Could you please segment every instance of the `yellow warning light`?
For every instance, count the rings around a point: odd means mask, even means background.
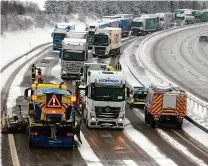
[[[34,84],[37,84],[39,82],[35,81],[34,80]]]
[[[72,103],[73,102],[76,102],[76,96],[73,95],[71,98]]]
[[[56,112],[57,111],[53,111],[51,112],[55,114]]]
[[[32,95],[32,101],[36,101],[37,99],[37,95]]]

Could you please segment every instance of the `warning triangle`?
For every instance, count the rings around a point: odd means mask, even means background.
[[[49,101],[47,105],[47,107],[61,107],[60,101],[58,99],[56,95],[53,95]]]

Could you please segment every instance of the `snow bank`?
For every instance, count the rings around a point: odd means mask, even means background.
[[[5,34],[1,39],[0,43],[1,47],[1,68],[11,61],[18,57],[27,52],[36,46],[37,46],[44,43],[51,42],[51,33],[53,29],[52,28],[48,28],[42,29],[36,28],[36,29],[24,31],[5,33]]]
[[[49,42],[52,42],[51,33],[53,32],[54,28],[55,27],[48,27],[43,29],[39,28],[34,28],[30,30],[25,31],[5,32],[3,36],[2,35],[0,41],[1,53],[0,51],[1,57],[1,68],[11,61],[27,52],[36,46]],[[84,31],[87,23],[88,24],[89,24],[97,21],[85,16],[85,21],[80,21],[81,18],[80,18],[78,14],[75,14],[71,16],[71,21],[68,22],[71,23],[75,24],[75,29],[79,31]]]

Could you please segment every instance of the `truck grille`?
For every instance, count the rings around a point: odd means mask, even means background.
[[[120,109],[122,108],[118,107],[95,107],[95,109],[96,117],[102,119],[117,119],[119,117]]]
[[[105,55],[106,49],[106,47],[95,47],[95,54],[100,54]]]
[[[74,65],[74,62],[65,62],[64,66],[66,70],[70,72],[71,73],[76,72],[80,72],[81,69],[83,65],[82,63],[75,63]]]

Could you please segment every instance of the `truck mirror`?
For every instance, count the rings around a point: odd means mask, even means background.
[[[24,95],[24,99],[27,100],[29,100],[28,93],[28,91],[32,88],[28,88],[26,89],[25,90]]]
[[[51,37],[53,37],[54,33],[53,31],[51,34]]]

